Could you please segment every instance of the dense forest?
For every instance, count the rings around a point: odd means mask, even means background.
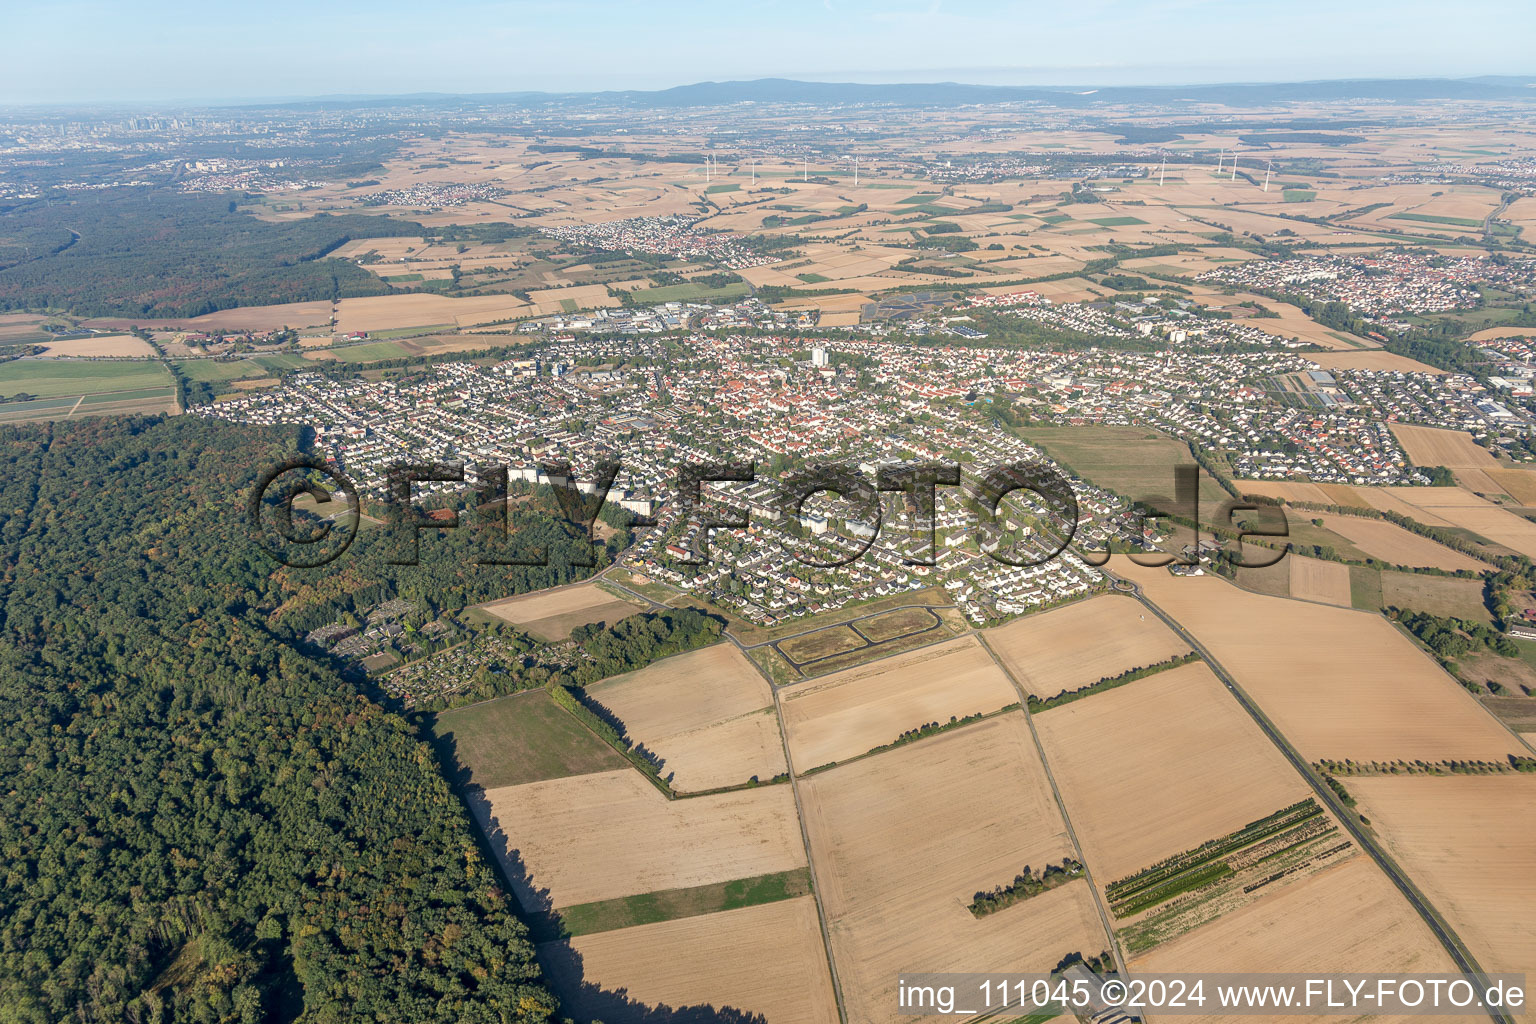
[[[291,625],[331,598],[335,569],[279,572],[245,535],[240,506],[261,467],[291,453],[302,438],[297,429],[260,430],[191,418],[147,418],[30,425],[0,429],[0,840],[6,857],[0,892],[0,1021],[258,1022],[273,1021],[547,1022],[556,1014],[511,903],[473,841],[470,821],[407,722],[357,694],[326,661],[294,647]],[[526,569],[486,567],[506,593],[527,586]],[[461,567],[448,567],[439,599],[475,586]],[[400,582],[428,594],[427,561]],[[371,556],[364,552],[348,571],[361,574]]]
[[[228,198],[208,195],[182,195],[144,189],[118,189],[66,199],[42,200],[0,215],[0,309],[53,307],[93,316],[190,317],[232,307],[384,294],[391,290],[378,277],[348,261],[325,256],[352,238],[422,234],[420,225],[390,218],[361,215],[321,215],[285,223],[267,223],[236,209]]]

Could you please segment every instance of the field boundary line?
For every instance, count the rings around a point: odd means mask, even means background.
[[[830,930],[821,894],[822,890],[809,837],[803,801],[799,790],[785,728],[781,700],[780,689],[749,654],[749,649],[737,638],[726,633],[727,638],[738,648],[744,658],[767,681],[773,700],[773,707],[786,765],[786,771],[796,811],[796,815],[811,881],[811,894],[814,901],[836,1007],[840,1024],[849,1024],[841,985],[830,939]]]
[[[1121,977],[1129,977],[1128,961],[1121,947],[1119,938],[1111,924],[1106,906],[1074,828],[1064,800],[1054,776],[1031,714],[1027,709],[1028,695],[1020,683],[998,656],[981,632],[976,635],[982,647],[1017,692],[1023,707],[1021,712],[1038,755],[1044,772],[1078,862],[1082,864],[1084,878],[1090,888],[1095,908],[1099,916]],[[1144,1022],[1152,1019],[1144,1011],[1141,1016]]]

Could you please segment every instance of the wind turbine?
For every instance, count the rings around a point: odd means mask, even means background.
[[[1234,158],[1231,170],[1231,180],[1235,181],[1237,174],[1237,158],[1234,151]]]
[[[751,184],[755,186],[755,168],[756,162],[755,157],[751,162]]]
[[[1220,174],[1224,164],[1225,149],[1219,151],[1218,161],[1218,165],[1216,169],[1216,174]]]
[[[1166,164],[1166,153],[1164,152],[1162,156],[1162,161],[1160,165],[1159,178],[1159,186],[1162,187],[1164,180],[1164,175]]]
[[[803,182],[808,182],[808,157],[803,157]]]
[[[1270,182],[1270,176],[1272,168],[1272,158],[1268,164],[1266,170],[1266,175],[1264,183],[1263,190],[1267,194]]]

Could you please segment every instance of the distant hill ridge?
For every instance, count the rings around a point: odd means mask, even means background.
[[[1126,103],[1257,105],[1287,102],[1365,100],[1403,103],[1439,100],[1536,101],[1536,77],[1486,76],[1466,79],[1430,78],[1329,80],[1286,83],[1243,83],[1159,86],[1061,87],[977,85],[950,82],[879,84],[812,82],[778,78],[722,82],[703,82],[654,91],[638,90],[593,92],[521,92],[470,94],[425,93],[396,96],[326,97],[260,105],[280,107],[346,107],[408,105],[451,107],[469,104],[500,103],[535,106],[601,102],[648,108],[710,107],[745,103],[801,103],[822,106],[869,104],[895,106],[942,107],[1019,102],[1034,102],[1059,107],[1085,108]]]

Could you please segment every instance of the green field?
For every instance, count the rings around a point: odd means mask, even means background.
[[[456,331],[456,324],[452,323],[441,324],[372,331],[368,332],[368,338],[375,341],[414,337],[430,334]]]
[[[940,194],[936,193],[919,193],[897,201],[897,205],[921,204],[925,204],[934,199],[940,198]]]
[[[24,358],[0,363],[0,396],[8,397],[22,392],[41,398],[166,387],[174,387],[174,382],[167,368],[159,362],[95,361],[76,361]]]
[[[498,699],[438,715],[433,724],[434,735],[453,752],[459,764],[469,771],[469,783],[488,789],[628,767],[625,759],[559,706],[541,689]]]
[[[722,288],[712,289],[700,283],[690,281],[685,283],[638,290],[632,293],[634,304],[641,305],[677,301],[715,301],[738,298],[747,294],[750,287],[744,282],[733,283]]]
[[[318,350],[343,362],[369,362],[386,359],[408,357],[415,353],[396,342],[381,341],[379,342],[368,342],[331,349]],[[298,356],[301,360],[300,366],[313,365]]]
[[[806,283],[825,283],[832,279],[817,273],[801,273],[796,275],[797,278]]]
[[[1474,579],[1459,579],[1428,574],[1413,574],[1382,570],[1380,577],[1382,606],[1388,606],[1492,624],[1492,616],[1483,601],[1483,581]]]
[[[711,184],[705,190],[707,194],[734,192],[740,190],[741,186],[736,183],[726,183],[722,184]]]
[[[695,916],[780,901],[805,895],[812,891],[808,868],[797,868],[792,870],[721,883],[661,891],[577,905],[561,909],[559,913],[565,932],[572,937],[646,924]]]
[[[121,392],[106,392],[81,396],[80,404],[81,411],[92,407],[134,402],[157,402],[168,401],[174,398],[174,387],[155,387]]]
[[[1388,219],[1414,221],[1435,224],[1470,227],[1482,227],[1482,220],[1411,213],[1392,214]]]
[[[1162,495],[1174,499],[1174,466],[1195,464],[1187,445],[1168,437],[1143,428],[1110,426],[1072,427],[1023,428],[1019,431],[1026,441],[1043,447],[1052,458],[1093,483],[1133,499]],[[1218,505],[1230,497],[1215,480],[1202,470],[1200,476],[1199,498],[1203,517],[1213,514]]]
[[[1315,199],[1317,194],[1314,190],[1300,189],[1285,189],[1283,192],[1283,198],[1286,203],[1305,202]]]
[[[1139,225],[1143,225],[1148,222],[1132,216],[1118,216],[1105,218],[1089,219],[1089,223],[1106,227],[1113,227]]]
[[[264,376],[267,369],[254,361],[245,359],[224,361],[204,358],[174,360],[175,367],[193,382],[216,382]]]

